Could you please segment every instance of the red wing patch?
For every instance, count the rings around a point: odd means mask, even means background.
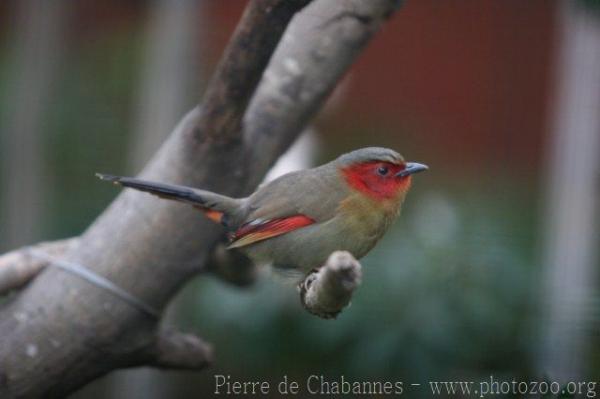
[[[268,220],[257,220],[249,222],[241,226],[231,237],[231,243],[228,248],[233,248],[245,246],[254,243],[270,238],[284,234],[289,232],[309,225],[315,223],[314,220],[304,215],[293,216]]]

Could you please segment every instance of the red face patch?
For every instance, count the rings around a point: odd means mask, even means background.
[[[367,162],[354,165],[343,169],[342,171],[349,185],[355,189],[370,196],[371,197],[380,200],[390,199],[395,197],[401,192],[405,192],[410,186],[411,180],[411,176],[401,177],[396,177],[395,174],[404,169],[405,165],[398,165],[387,162],[379,162]]]

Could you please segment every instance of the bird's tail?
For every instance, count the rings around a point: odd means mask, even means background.
[[[241,200],[214,193],[209,191],[201,190],[185,186],[162,183],[128,177],[123,177],[97,173],[96,176],[103,180],[112,182],[115,184],[153,194],[163,198],[187,203],[201,210],[212,220],[218,223],[226,224],[226,220],[238,212],[241,204]]]

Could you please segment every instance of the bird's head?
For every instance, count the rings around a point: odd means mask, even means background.
[[[429,169],[426,165],[413,162],[406,162],[400,154],[390,149],[375,147],[369,147],[356,150],[341,156],[336,160],[345,179],[350,187],[375,200],[388,200],[401,201],[410,187],[411,181],[411,175]]]

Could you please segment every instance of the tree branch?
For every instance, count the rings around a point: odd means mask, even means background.
[[[21,248],[10,252],[0,256],[0,296],[6,294],[12,290],[20,289],[33,279],[39,273],[47,266],[48,262],[32,255],[32,249],[39,250],[55,257],[61,257],[71,246],[76,245],[77,239],[75,238],[56,241],[40,243],[33,246]]]
[[[345,307],[349,305],[351,299],[354,292],[360,285],[362,280],[362,269],[360,264],[349,252],[343,251],[336,251],[330,255],[325,265],[309,274],[298,286],[301,302],[307,311],[319,317],[327,319],[335,318]]]
[[[199,370],[204,368],[212,363],[213,353],[211,346],[195,335],[182,333],[171,329],[164,329],[156,334],[156,339],[147,346],[140,350],[138,354],[131,357],[136,360],[133,366],[145,365],[168,369],[182,369]]]
[[[239,138],[241,129],[241,121],[250,99],[273,52],[294,12],[304,7],[312,0],[253,0],[254,5],[246,10],[243,20],[248,23],[240,23],[237,27],[232,39],[225,52],[207,89],[207,94],[202,111],[203,117],[197,127],[198,139],[203,139],[202,135],[222,141]],[[261,24],[270,24],[272,26],[259,28]]]
[[[187,114],[141,174],[144,178],[199,187],[234,196],[245,196],[254,189],[268,169],[305,126],[374,33],[398,5],[396,0],[353,0],[343,1],[317,0],[296,17],[272,58],[273,50],[290,19],[307,1],[257,0],[250,3],[206,93],[203,105]],[[116,368],[131,365],[142,347],[156,339],[157,323],[109,293],[57,268],[48,268],[0,310],[0,397],[30,396],[63,396],[87,382]],[[124,190],[78,240],[78,245],[63,254],[65,260],[81,265],[111,281],[154,308],[162,309],[177,290],[193,275],[204,268],[214,247],[223,237],[222,229],[203,218],[193,209],[129,190]],[[187,363],[167,360],[166,349],[186,347],[183,339],[153,346],[161,361],[147,360],[154,365]]]

